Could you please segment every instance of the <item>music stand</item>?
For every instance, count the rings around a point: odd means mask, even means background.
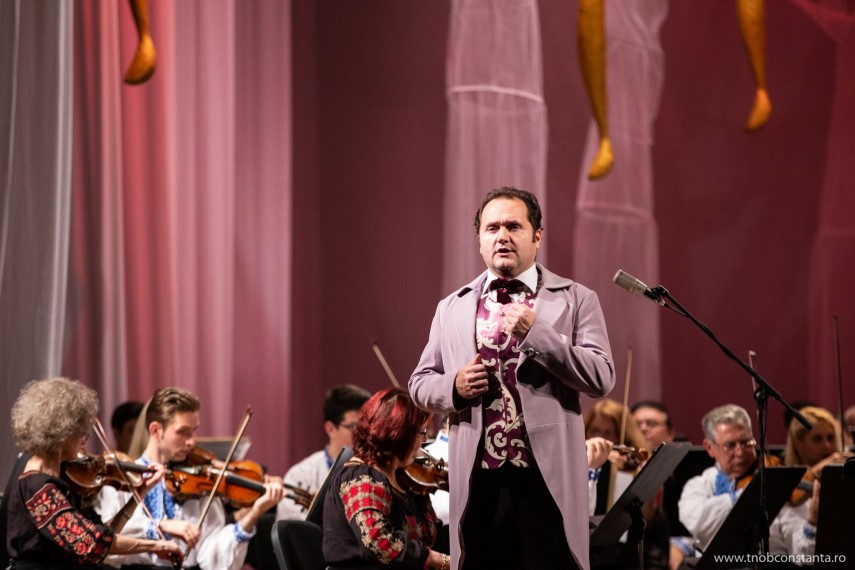
[[[641,514],[641,506],[652,497],[674,470],[688,452],[692,445],[687,442],[663,443],[655,452],[606,514],[590,536],[590,546],[607,546],[617,544],[621,536],[634,525],[640,525],[643,533],[644,518]]]
[[[855,473],[847,477],[845,471],[855,472],[855,462],[851,459],[844,465],[828,465],[822,471],[821,478],[820,495],[815,554],[820,555],[827,555],[828,559],[822,556],[815,562],[815,568],[841,568],[842,554],[847,561],[855,560],[855,542],[852,538],[852,528],[855,521]]]
[[[743,568],[750,565],[743,562],[724,562],[722,558],[729,555],[758,554],[760,538],[763,533],[758,527],[760,509],[760,480],[755,476],[742,493],[708,545],[702,549],[704,553],[695,566],[696,570]],[[766,472],[766,509],[772,521],[789,498],[805,472],[805,467],[767,467]]]
[[[233,442],[233,437],[196,437],[196,445],[213,453],[217,459],[225,460]],[[235,461],[239,461],[245,458],[251,443],[249,436],[243,436],[239,442],[232,458]]]

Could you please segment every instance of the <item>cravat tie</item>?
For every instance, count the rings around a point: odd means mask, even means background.
[[[517,279],[497,278],[491,282],[490,289],[493,289],[497,291],[497,302],[501,304],[507,304],[512,302],[511,294],[522,292],[523,283]]]

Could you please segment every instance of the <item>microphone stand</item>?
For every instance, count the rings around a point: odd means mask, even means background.
[[[757,410],[759,439],[758,446],[758,477],[760,484],[760,506],[761,516],[760,520],[761,530],[755,529],[753,536],[756,542],[760,544],[762,554],[766,555],[769,551],[769,527],[771,522],[766,507],[766,431],[768,404],[769,395],[780,403],[809,431],[813,426],[766,381],[755,369],[744,362],[738,357],[724,344],[714,334],[707,326],[699,321],[674,298],[662,285],[648,289],[657,303],[688,319],[704,332],[725,354],[751,376],[755,382],[754,396]]]

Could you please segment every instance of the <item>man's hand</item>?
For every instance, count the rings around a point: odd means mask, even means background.
[[[586,440],[587,463],[589,468],[596,469],[602,466],[609,458],[613,445],[611,442],[601,437],[595,437]]]
[[[161,464],[151,464],[149,467],[149,472],[143,473],[144,480],[143,487],[138,490],[140,496],[145,497],[163,478],[165,474],[165,466]]]
[[[279,477],[272,476],[269,482],[264,483],[265,491],[253,504],[253,509],[258,511],[262,515],[275,506],[283,499],[285,490]],[[244,527],[245,530],[251,530],[245,527]]]
[[[510,303],[503,306],[501,310],[501,314],[503,318],[502,329],[505,333],[513,336],[519,341],[523,341],[536,320],[536,313],[526,305],[522,303]]]
[[[472,360],[461,368],[458,372],[455,379],[455,387],[459,395],[465,399],[471,399],[479,397],[488,391],[489,386],[488,375],[485,365],[481,362],[481,355],[476,355]]]
[[[190,548],[195,548],[198,542],[200,535],[200,530],[196,525],[188,521],[169,519],[162,519],[159,523],[159,527],[163,532],[175,537],[177,537],[184,541]]]
[[[247,532],[251,532],[255,527],[260,518],[283,499],[285,490],[279,477],[274,476],[269,478],[272,481],[264,483],[265,492],[256,499],[249,510],[239,518],[239,522],[242,529]]]

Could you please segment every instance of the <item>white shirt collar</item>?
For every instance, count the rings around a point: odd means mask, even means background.
[[[538,281],[538,274],[536,264],[532,264],[532,266],[515,278],[520,281],[528,288],[529,292],[535,292]],[[484,287],[485,292],[489,287],[491,282],[498,278],[491,270],[488,270],[487,277]]]

